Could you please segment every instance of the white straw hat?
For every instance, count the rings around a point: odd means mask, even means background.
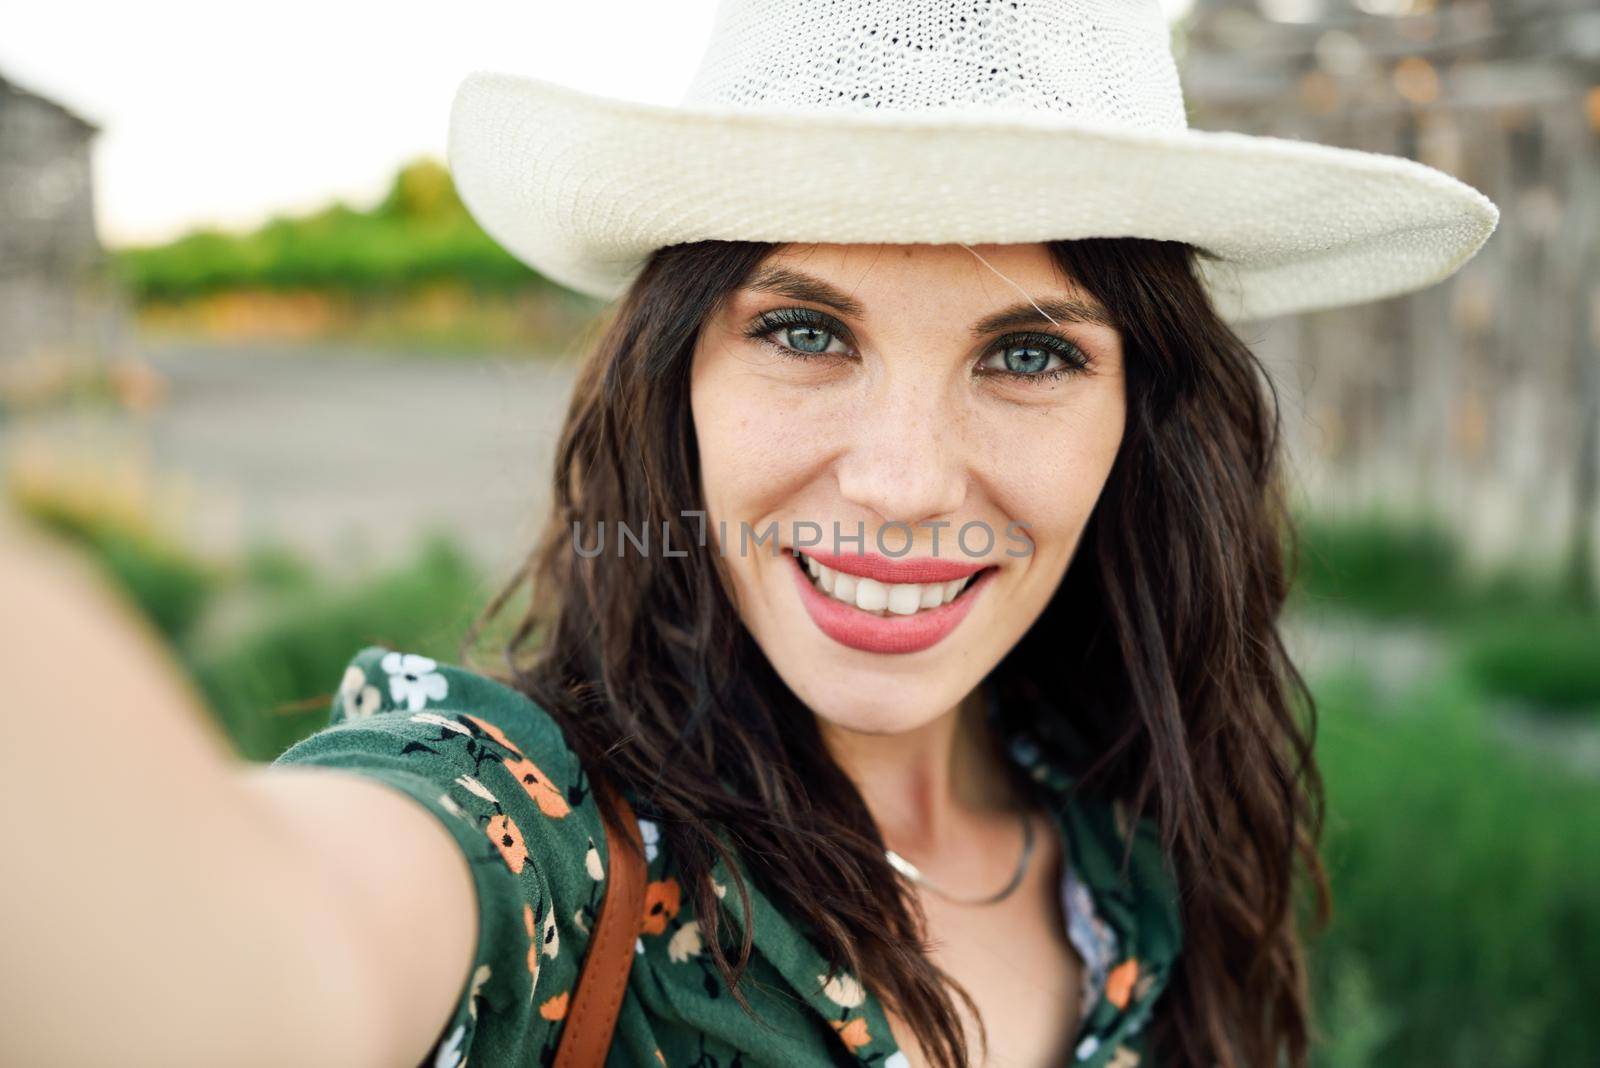
[[[1222,258],[1201,268],[1218,312],[1233,322],[1379,299],[1426,287],[1451,275],[1482,246],[1499,220],[1495,204],[1468,185],[1413,160],[1289,139],[1191,130],[1159,0],[721,0],[710,41],[690,88],[675,108],[609,98],[525,76],[479,70],[464,78],[453,101],[447,157],[461,198],[485,231],[515,256],[556,282],[604,299],[621,294],[656,247],[705,239],[846,243],[1011,243],[1089,237],[1129,236],[1190,242]]]

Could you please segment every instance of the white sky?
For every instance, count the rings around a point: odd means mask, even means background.
[[[443,159],[450,101],[461,76],[480,67],[529,74],[607,95],[664,103],[676,103],[699,60],[716,0],[276,0],[270,5],[208,0],[0,0],[0,72],[23,87],[54,99],[101,126],[94,153],[98,222],[107,244],[165,240],[197,225],[252,227],[275,213],[309,211],[339,196],[363,207],[375,202],[400,164],[422,153]],[[1172,16],[1186,10],[1193,0],[1161,0]]]

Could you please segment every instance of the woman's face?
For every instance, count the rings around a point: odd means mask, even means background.
[[[835,727],[873,733],[903,732],[924,725],[959,704],[1037,619],[1060,582],[1119,448],[1126,419],[1122,345],[1102,306],[1062,273],[1043,244],[973,246],[1011,285],[961,245],[835,245],[780,246],[705,324],[695,345],[691,391],[710,541],[727,559],[741,618],[782,679],[816,713]]]

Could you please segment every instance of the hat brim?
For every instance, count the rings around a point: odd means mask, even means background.
[[[1058,115],[996,118],[974,113],[880,111],[828,114],[671,107],[600,96],[527,76],[480,70],[465,77],[452,101],[448,161],[462,202],[488,234],[514,256],[561,285],[607,300],[621,294],[655,248],[705,239],[837,243],[1021,243],[1055,239],[1125,236],[1189,242],[1218,257],[1200,261],[1204,281],[1221,316],[1236,322],[1371,301],[1421,289],[1448,277],[1476,253],[1497,226],[1499,210],[1484,194],[1438,170],[1405,158],[1295,140],[1215,131],[1139,131],[1063,121]]]

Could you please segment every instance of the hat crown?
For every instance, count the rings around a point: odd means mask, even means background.
[[[1167,22],[1158,0],[721,0],[707,48],[682,103],[686,106],[781,111],[882,111],[960,113],[989,116],[1042,115],[1151,131],[1186,130],[1187,119]]]

